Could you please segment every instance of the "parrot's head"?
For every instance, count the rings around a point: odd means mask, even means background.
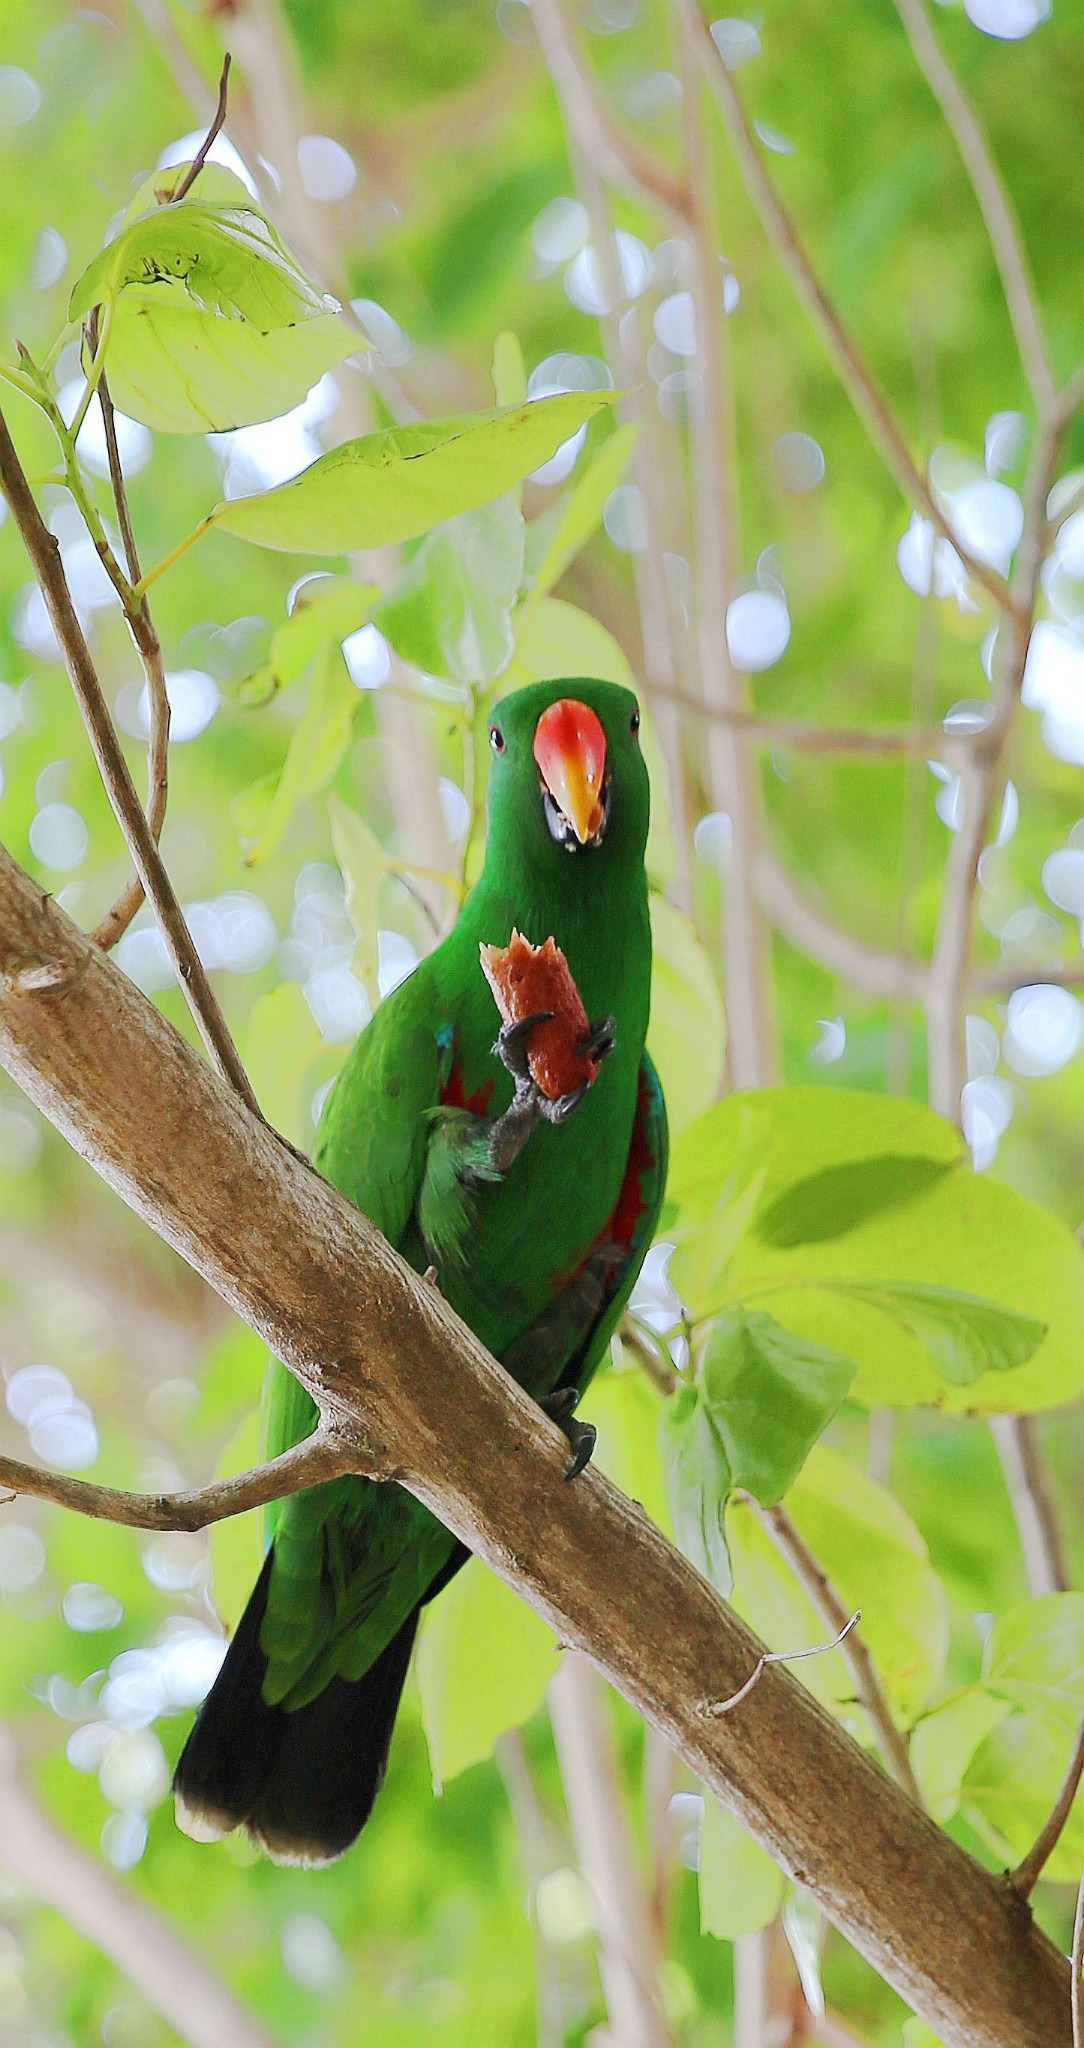
[[[577,859],[598,873],[620,864],[627,872],[643,860],[649,817],[648,777],[639,742],[640,711],[634,694],[622,686],[597,679],[571,678],[531,685],[502,699],[491,713],[488,726],[491,761],[488,808],[491,843],[520,846],[536,873]]]

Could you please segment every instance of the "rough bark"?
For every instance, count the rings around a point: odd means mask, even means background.
[[[250,1113],[124,976],[0,849],[0,1062],[95,1170],[201,1273],[301,1379],[366,1471],[405,1483],[630,1701],[951,2048],[1054,2048],[1070,2040],[1069,1969],[1007,1882],[984,1872],[901,1793],[782,1666],[772,1665],[738,1709],[718,1717],[709,1708],[744,1684],[760,1652],[754,1635],[633,1504],[592,1468],[571,1487],[561,1483],[565,1441],[452,1314],[434,1287],[410,1272],[371,1226]]]

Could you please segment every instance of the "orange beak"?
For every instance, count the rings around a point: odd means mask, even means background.
[[[576,699],[560,699],[546,709],[537,722],[533,745],[533,754],[545,787],[582,846],[597,835],[606,817],[602,796],[606,762],[606,743],[604,731],[596,713]]]

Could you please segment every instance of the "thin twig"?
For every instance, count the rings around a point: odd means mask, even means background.
[[[1080,1979],[1084,1970],[1084,1869],[1080,1874],[1080,1887],[1076,1896],[1076,1911],[1072,1925],[1072,2048],[1084,2048],[1084,1988]]]
[[[160,643],[151,618],[148,601],[145,595],[139,600],[122,600],[125,615],[139,651],[147,679],[149,706],[146,819],[155,844],[159,841],[168,803],[168,757],[170,710]],[[129,579],[133,586],[140,581],[141,569],[120,458],[113,407],[104,369],[98,389],[113,497],[122,536]],[[121,938],[146,897],[138,874],[132,875],[107,913],[90,936],[106,951]],[[88,325],[92,348],[96,339],[98,309],[94,307]]]
[[[780,933],[802,951],[859,990],[870,995],[902,1001],[922,1000],[927,989],[928,969],[909,954],[874,947],[836,923],[827,911],[807,894],[775,855],[764,849],[758,863],[757,886],[762,908]]]
[[[732,369],[718,261],[713,163],[707,146],[695,42],[682,34],[683,129],[693,200],[690,283],[699,376],[693,396],[689,454],[697,649],[702,697],[707,706],[746,711],[747,684],[730,659],[726,628],[727,606],[738,576],[740,542]],[[769,938],[756,885],[758,855],[765,836],[761,793],[747,752],[724,725],[709,727],[707,750],[713,801],[730,819],[730,856],[721,891],[721,938],[728,1025],[728,1064],[732,1084],[740,1089],[760,1086],[775,1080],[778,1060],[770,983]]]
[[[197,1490],[167,1494],[136,1494],[32,1467],[12,1458],[0,1457],[0,1485],[10,1489],[10,1495],[44,1500],[91,1518],[137,1528],[167,1531],[194,1531],[276,1501],[343,1473],[361,1471],[363,1462],[328,1431],[319,1429],[301,1443],[261,1465]]]
[[[228,82],[232,59],[228,51],[224,59],[219,85],[217,106],[204,140],[184,177],[171,196],[171,203],[177,203],[185,198],[205,164],[211,148],[225,122],[228,104]]]
[[[831,1628],[843,1631],[847,1641],[841,1652],[851,1674],[859,1701],[869,1720],[888,1773],[917,1804],[921,1804],[921,1797],[902,1734],[893,1721],[876,1667],[862,1636],[848,1622],[849,1634],[842,1626],[847,1620],[847,1610],[783,1506],[764,1508],[750,1499],[750,1505],[780,1555],[788,1565],[814,1607]]]
[[[0,411],[0,483],[36,575],[83,717],[110,802],[123,832],[147,898],[156,912],[169,956],[212,1060],[255,1116],[259,1108],[204,967],[201,962],[131,778],[69,590],[57,543],[42,521],[3,416]]]
[[[906,498],[919,508],[940,535],[950,541],[972,579],[988,591],[1002,607],[1007,600],[1007,586],[998,573],[972,555],[961,542],[914,461],[883,394],[815,272],[795,226],[763,164],[745,109],[699,10],[698,0],[673,0],[694,44],[748,191],[781,264],[819,332],[827,353],[868,433]]]
[[[1070,1757],[1062,1783],[1050,1813],[1032,1847],[1011,1874],[1011,1882],[1022,1898],[1029,1898],[1060,1838],[1068,1821],[1084,1770],[1084,1714],[1078,1724]]]
[[[1045,412],[1055,400],[1055,386],[1039,323],[1034,290],[1018,224],[976,113],[945,57],[928,18],[922,0],[894,0],[915,57],[939,105],[962,158],[986,226],[1025,373],[1038,412]]]
[[[765,1652],[760,1656],[750,1676],[740,1688],[723,1701],[710,1703],[702,1710],[714,1717],[729,1713],[742,1703],[759,1681],[765,1668],[772,1664],[792,1662],[830,1652],[840,1647],[861,1619],[861,1609],[856,1609],[835,1636],[828,1642],[789,1651]]]
[[[533,0],[532,17],[540,49],[562,104],[565,119],[590,150],[605,181],[633,197],[647,196],[657,201],[680,220],[688,221],[692,208],[688,182],[651,151],[614,116],[579,45],[577,33],[559,0]]]
[[[1034,1417],[1007,1414],[991,1417],[991,1429],[1002,1466],[1019,1537],[1029,1591],[1033,1598],[1068,1589],[1069,1584],[1051,1486],[1035,1431]]]
[[[969,732],[953,733],[938,725],[833,726],[805,720],[766,715],[743,707],[719,704],[706,705],[680,686],[654,686],[656,695],[697,713],[704,722],[716,722],[746,735],[755,744],[801,752],[875,758],[908,757],[965,760],[973,750],[979,735]]]

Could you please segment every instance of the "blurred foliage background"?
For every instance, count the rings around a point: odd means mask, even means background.
[[[148,170],[190,155],[211,109],[224,46],[235,56],[228,129],[290,246],[360,322],[358,351],[278,422],[182,439],[121,420],[121,446],[143,563],[163,557],[216,500],[278,482],[338,440],[393,421],[492,405],[495,335],[518,335],[531,392],[617,385],[640,436],[628,470],[603,477],[557,591],[516,622],[515,673],[632,672],[650,710],[660,968],[652,1035],[679,1130],[726,1086],[719,915],[737,882],[728,790],[751,788],[790,891],[767,945],[760,1069],[729,1073],[925,1099],[928,1045],[920,1006],[870,983],[869,957],[929,957],[960,794],[952,756],[910,740],[884,757],[808,742],[810,726],[968,729],[989,699],[991,601],[903,504],[765,240],[673,9],[656,0],[440,0],[139,1],[75,10],[47,0],[0,0],[0,331],[42,357],[63,325],[71,286]],[[475,1566],[435,1614],[403,1715],[375,1821],[344,1864],[316,1874],[274,1869],[237,1841],[200,1849],[174,1828],[168,1774],[257,1566],[251,1518],[205,1537],[146,1537],[21,1501],[0,1524],[0,2031],[27,2048],[227,2041],[372,2044],[621,2041],[600,1963],[598,1876],[576,1834],[575,1741],[554,1742],[542,1694],[557,1653]],[[212,534],[153,593],[174,710],[165,857],[267,1115],[307,1146],[324,1089],[369,1010],[446,925],[475,852],[481,774],[470,743],[474,683],[493,684],[512,650],[475,676],[462,632],[511,631],[492,551],[450,588],[420,550],[435,613],[394,612],[347,635],[349,693],[272,835],[266,808],[310,692],[306,676],[275,690],[272,641],[314,565]],[[972,549],[1007,569],[1034,414],[983,225],[958,155],[889,0],[768,0],[755,18],[716,25],[777,186],[918,461],[969,514]],[[1079,1412],[1062,1405],[1037,1433],[1062,1554],[1046,1587],[1021,1542],[995,1437],[968,1414],[843,1405],[792,1509],[848,1602],[861,1603],[904,1725],[959,1695],[966,1729],[925,1763],[933,1810],[993,1866],[1026,1848],[1060,1779],[1083,1670]],[[264,1360],[257,1342],[81,1165],[9,1084],[0,1082],[0,1355],[7,1391],[4,1448],[117,1485],[180,1488],[252,1462]],[[961,1124],[976,1168],[1079,1226],[1084,1011],[1072,989],[1084,903],[1084,511],[1051,538],[1029,676],[979,877],[975,952],[991,973],[969,999]],[[661,1967],[658,2041],[883,2043],[926,2040],[871,1970],[775,1879],[617,1700],[605,1706],[619,1810]],[[1081,358],[1079,134],[1084,15],[1062,0],[976,0],[931,9],[940,43],[977,107],[1019,216],[1057,379]],[[0,836],[84,926],[104,914],[128,867],[12,521],[0,529]],[[40,491],[137,777],[147,714],[136,651],[65,492]],[[994,1622],[1011,1617],[985,1668],[1043,1626],[1045,1591],[1062,1632],[1055,1719],[975,1770],[1009,1695],[976,1688]],[[658,1394],[627,1357],[594,1396],[606,1465],[666,1524],[654,1439]],[[819,1633],[784,1594],[740,1505],[730,1517],[743,1611],[776,1648]],[[595,424],[526,484],[528,572],[610,430]],[[725,547],[705,557],[702,320],[716,332]],[[149,915],[141,912],[117,956],[184,1032],[192,1029]],[[710,712],[723,630],[761,726],[739,736]],[[17,393],[5,409],[35,478],[56,462],[48,426]],[[343,893],[353,861],[379,910],[379,948],[359,942]],[[1039,1905],[1063,1944],[1071,1911],[1069,1851]],[[856,1726],[845,1672],[795,1667]],[[659,1255],[639,1297],[646,1328],[672,1315]],[[108,469],[93,413],[79,448],[104,512]],[[1084,458],[1084,420],[1072,421],[1058,465],[1070,495]],[[387,591],[404,565],[388,550],[349,566]],[[81,386],[75,341],[56,366],[69,417]],[[855,974],[819,936],[828,921],[859,941]],[[374,840],[343,839],[342,815],[363,817]]]

